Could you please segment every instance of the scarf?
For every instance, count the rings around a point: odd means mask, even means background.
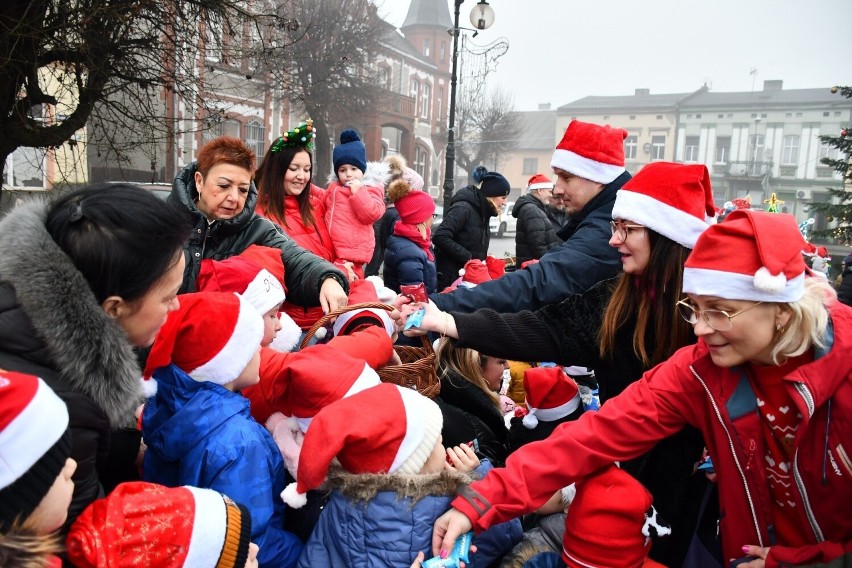
[[[431,230],[427,229],[425,239],[415,225],[406,224],[401,221],[394,224],[393,234],[410,240],[424,251],[429,261],[434,261],[434,255],[432,251],[431,234]]]

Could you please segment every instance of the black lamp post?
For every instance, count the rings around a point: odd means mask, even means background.
[[[455,167],[455,117],[458,49],[460,7],[464,0],[454,0],[454,24],[452,29],[448,31],[453,37],[449,115],[449,121],[447,137],[445,179],[443,184],[445,212],[449,207],[454,189]],[[494,12],[486,0],[480,0],[471,11],[470,21],[477,31],[486,29],[494,23]]]

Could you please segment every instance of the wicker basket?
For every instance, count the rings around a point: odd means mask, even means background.
[[[377,370],[378,375],[382,381],[414,389],[429,398],[433,398],[440,393],[440,383],[436,371],[436,355],[428,338],[425,334],[421,339],[423,343],[422,347],[395,345],[394,349],[403,363],[388,365]],[[380,303],[360,303],[347,306],[328,313],[314,323],[312,327],[308,329],[301,343],[300,348],[304,349],[314,336],[318,329],[324,326],[332,319],[347,312],[370,308],[391,311],[395,309],[392,305]]]

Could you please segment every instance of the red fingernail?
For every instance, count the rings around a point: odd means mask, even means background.
[[[747,546],[743,546],[742,549],[743,553],[748,554],[750,547],[746,545]]]
[[[448,551],[447,551],[443,549],[440,552],[440,558],[442,559],[446,559],[448,556]]]

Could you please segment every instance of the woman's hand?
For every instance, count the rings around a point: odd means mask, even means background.
[[[328,277],[323,282],[319,294],[320,305],[326,314],[339,308],[346,306],[348,302],[347,295],[338,281],[332,277]]]
[[[765,568],[765,561],[770,549],[769,547],[762,547],[755,545],[747,545],[742,548],[745,555],[749,557],[753,557],[755,559],[737,565],[737,568]],[[730,562],[734,562],[735,559],[731,559]]]
[[[479,459],[472,448],[466,444],[446,449],[448,460],[445,464],[446,469],[463,473],[467,473],[476,469],[481,463]]]
[[[469,532],[472,528],[472,524],[468,517],[455,508],[452,508],[435,521],[432,538],[432,549],[433,555],[437,556],[446,557],[451,552],[455,542],[461,535]]]
[[[427,303],[420,303],[416,304],[417,308],[424,308],[425,312],[421,323],[417,329],[421,332],[434,332],[439,333],[443,336],[447,336],[458,340],[458,333],[454,317],[448,313],[441,310],[431,301]],[[404,334],[409,335],[410,331]]]

